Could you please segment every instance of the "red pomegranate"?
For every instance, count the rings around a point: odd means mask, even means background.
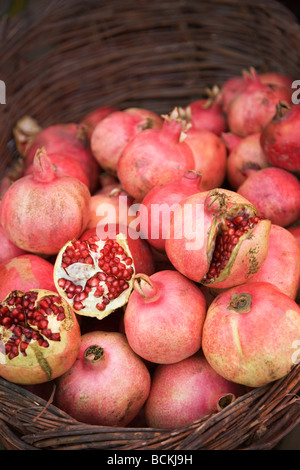
[[[186,133],[186,137],[185,141],[190,147],[192,149],[195,161],[195,170],[199,172],[202,176],[200,186],[201,191],[207,191],[219,187],[224,183],[226,172],[227,151],[225,145],[219,136],[208,130],[199,130],[192,127]]]
[[[93,192],[98,188],[98,180],[99,166],[92,153],[90,147],[90,143],[87,130],[85,126],[81,124],[69,123],[64,124],[56,124],[43,129],[36,135],[29,146],[26,151],[26,165],[29,166],[33,161],[36,153],[38,149],[45,148],[48,154],[61,153],[71,157],[82,165],[88,177],[90,191]]]
[[[119,158],[125,146],[129,142],[138,134],[146,129],[160,129],[162,125],[162,120],[160,116],[149,110],[141,108],[128,108],[122,111],[118,110],[111,113],[97,124],[91,136],[91,145],[92,153],[102,169],[114,175],[117,175],[117,167]]]
[[[126,304],[132,289],[135,271],[133,260],[124,234],[120,233],[113,238],[100,239],[94,235],[84,240],[75,240],[67,242],[58,253],[54,267],[54,281],[58,292],[71,306],[74,311],[79,315],[95,317],[101,319]]]
[[[28,252],[47,255],[56,254],[67,241],[81,235],[87,225],[88,220],[91,196],[87,186],[74,177],[56,175],[53,165],[44,150],[38,150],[34,159],[33,174],[17,179],[5,194],[1,202],[0,211],[0,222],[7,237],[19,247]]]
[[[300,334],[300,308],[295,301],[283,293],[274,285],[264,282],[250,282],[228,290],[218,295],[208,309],[203,329],[202,349],[207,360],[213,369],[227,380],[252,387],[261,386],[281,378],[288,374],[295,364],[294,357],[297,352]]]
[[[261,145],[268,160],[271,165],[277,167],[293,172],[300,172],[300,152],[299,145],[300,119],[300,108],[296,105],[289,108],[283,105],[277,107],[277,112],[273,119],[266,126],[261,135]]]
[[[56,292],[53,276],[53,264],[41,257],[33,254],[28,253],[13,258],[0,265],[0,300],[3,300],[11,291],[18,290],[25,292],[31,289],[42,289]]]
[[[227,126],[226,119],[221,105],[218,101],[217,96],[219,89],[216,87],[209,91],[210,96],[206,99],[199,99],[192,102],[185,108],[185,112],[189,115],[192,128],[199,130],[206,130],[214,133],[215,135],[220,136],[222,132],[226,131]]]
[[[2,248],[1,250],[0,257],[0,265],[5,263],[11,259],[16,257],[27,253],[26,251],[20,248],[11,241],[5,234],[0,224],[0,244]]]
[[[94,109],[88,113],[82,118],[81,122],[82,126],[83,124],[87,130],[87,132],[90,139],[92,134],[92,133],[98,123],[107,116],[113,112],[118,111],[118,108],[115,107],[110,105],[104,105]]]
[[[300,246],[300,226],[293,226],[291,227],[287,227],[287,230],[295,237],[299,244]]]
[[[252,282],[268,282],[275,285],[277,287],[284,293],[295,300],[300,286],[300,248],[299,244],[293,235],[283,227],[272,224],[269,236],[269,244],[267,257],[262,266],[255,275],[251,279]]]
[[[176,269],[191,280],[218,288],[231,287],[249,280],[258,270],[267,257],[268,240],[271,222],[257,216],[256,208],[246,199],[234,192],[217,187],[215,190],[199,193],[182,200],[171,219],[171,235],[165,244],[167,255]]]
[[[74,418],[84,423],[108,426],[126,426],[139,412],[143,406],[149,394],[151,382],[149,371],[141,359],[130,348],[123,334],[116,332],[95,331],[82,335],[80,348],[76,362],[57,382],[56,398],[57,406],[62,409]]]
[[[260,170],[250,175],[238,189],[238,193],[249,200],[257,209],[259,215],[268,218],[274,224],[286,227],[294,223],[300,216],[300,182],[293,174],[284,169],[272,167],[268,167]]]
[[[194,170],[195,166],[192,149],[184,141],[183,131],[184,125],[181,119],[178,119],[177,111],[175,109],[169,116],[165,116],[164,122],[161,129],[148,129],[136,135],[125,147],[118,161],[118,178],[123,188],[139,203],[153,187],[157,185],[180,179],[187,170]]]
[[[230,404],[238,397],[242,395],[246,392],[245,387],[228,381],[215,372],[203,355],[202,351],[198,351],[194,355],[174,364],[161,364],[156,367],[152,379],[150,393],[145,405],[145,418],[148,426],[156,428],[173,429],[189,425],[199,419],[216,413]]]
[[[260,133],[255,133],[241,139],[241,140],[230,152],[227,159],[226,172],[228,181],[233,190],[237,190],[246,179],[253,173],[261,169],[268,167],[269,165],[267,158],[260,144]]]
[[[159,251],[164,251],[165,247],[165,240],[169,237],[170,223],[170,219],[172,211],[181,200],[188,196],[199,192],[201,183],[201,174],[194,171],[186,171],[182,177],[178,180],[155,186],[147,193],[141,204],[138,218],[140,219],[142,236],[147,239],[152,247]]]
[[[167,364],[177,362],[186,358],[198,351],[201,346],[202,328],[206,311],[206,303],[204,295],[193,283],[178,272],[165,270],[155,273],[151,276],[136,274],[134,282],[134,289],[128,300],[124,317],[124,329],[129,344],[134,351],[144,359],[151,362]]]
[[[22,384],[36,384],[53,380],[66,372],[76,360],[80,344],[80,329],[75,315],[67,303],[55,293],[50,291],[37,289],[23,292],[14,289],[0,304],[0,375],[9,381]]]

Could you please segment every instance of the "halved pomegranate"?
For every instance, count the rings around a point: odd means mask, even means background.
[[[71,306],[77,314],[101,319],[126,304],[132,289],[135,270],[134,264],[125,235],[120,232],[114,239],[98,240],[92,236],[88,239],[69,241],[60,251],[57,257],[54,268],[54,282],[59,293]]]

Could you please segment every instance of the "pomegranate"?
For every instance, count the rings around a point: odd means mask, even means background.
[[[128,108],[122,111],[116,111],[110,114],[99,122],[92,133],[91,140],[91,148],[94,156],[100,165],[102,169],[114,175],[117,175],[117,166],[119,158],[126,144],[131,141],[133,137],[146,129],[160,129],[162,125],[162,119],[158,115],[151,111],[146,109],[132,108]]]
[[[299,244],[300,246],[300,226],[293,226],[291,227],[287,227],[287,230],[295,237]]]
[[[158,365],[153,374],[150,393],[145,405],[145,418],[148,426],[158,428],[173,429],[188,425],[199,419],[217,412],[224,408],[246,392],[245,387],[235,383],[228,381],[215,372],[203,355],[202,351],[198,351],[194,355],[174,364],[162,364]]]
[[[99,191],[100,191],[108,186],[114,185],[112,186],[118,186],[119,183],[116,177],[112,175],[107,172],[103,171],[101,171],[99,175],[99,179],[100,187]]]
[[[217,98],[217,101],[221,106],[227,120],[227,115],[229,107],[234,98],[240,94],[244,89],[246,85],[243,74],[234,76],[227,79],[221,86],[219,94]]]
[[[121,224],[108,224],[104,225],[99,225],[96,227],[85,231],[79,240],[92,240],[92,236],[96,242],[101,238],[104,242],[107,239],[114,239],[121,233],[126,236],[128,245],[134,264],[136,273],[143,273],[149,275],[153,274],[155,271],[154,257],[150,247],[147,241],[139,236],[139,233],[132,228]]]
[[[206,311],[206,303],[204,295],[192,282],[176,271],[167,270],[154,273],[152,276],[137,274],[134,281],[134,289],[128,301],[124,316],[124,329],[129,344],[136,353],[146,360],[155,363],[173,363],[182,360],[198,351],[201,346],[202,328]]]
[[[141,225],[141,232],[143,237],[146,238],[152,247],[159,251],[164,251],[165,247],[165,239],[169,236],[171,212],[182,199],[188,196],[200,192],[201,176],[199,172],[191,171],[186,171],[182,177],[178,180],[155,186],[149,191],[143,200],[140,209],[139,218]]]
[[[151,382],[149,371],[141,359],[130,348],[123,334],[116,332],[108,332],[98,331],[84,334],[81,339],[81,344],[76,363],[57,381],[56,400],[57,406],[79,421],[90,424],[108,426],[126,426],[139,412],[143,406],[149,394]]]
[[[300,308],[295,301],[283,293],[275,286],[266,282],[250,282],[228,290],[218,295],[208,309],[203,329],[202,349],[207,360],[216,372],[228,380],[251,387],[261,386],[281,378],[288,374],[295,364],[294,359],[295,348],[298,348],[300,333]]]
[[[191,148],[193,152],[195,161],[195,170],[201,173],[202,177],[200,185],[201,191],[205,191],[219,187],[222,185],[225,179],[226,171],[227,153],[225,145],[219,136],[208,130],[197,130],[192,127],[187,132],[185,141]]]
[[[284,169],[272,167],[268,167],[260,170],[250,175],[238,189],[238,193],[249,200],[257,209],[259,215],[268,218],[273,224],[285,227],[294,223],[300,216],[300,182],[293,174]]]
[[[274,71],[267,71],[269,72],[264,72],[259,74],[260,81],[265,84],[282,86],[290,90],[292,89],[292,85],[293,81],[290,77],[284,74]]]
[[[99,166],[91,152],[89,139],[87,130],[83,124],[67,123],[65,124],[55,124],[44,129],[36,135],[29,146],[26,150],[26,166],[29,166],[33,162],[36,153],[38,149],[45,148],[49,154],[57,153],[61,153],[71,157],[82,165],[89,180],[89,188],[92,193],[97,189],[98,181]]]
[[[0,375],[9,381],[22,384],[36,384],[53,380],[67,371],[73,364],[76,359],[79,350],[81,334],[77,319],[68,304],[55,293],[50,291],[37,289],[25,292],[14,290],[0,303]]]
[[[182,200],[172,215],[171,222],[171,236],[166,241],[165,246],[167,255],[176,269],[191,280],[207,285],[219,288],[231,287],[249,280],[258,270],[266,259],[268,248],[268,240],[271,222],[257,216],[256,208],[246,199],[234,192],[220,188],[214,190],[199,193]]]
[[[275,115],[262,132],[261,137],[261,144],[268,160],[271,165],[277,167],[293,172],[300,172],[300,152],[298,138],[300,130],[300,108],[296,105],[289,108],[283,105],[277,107],[277,111]]]
[[[249,175],[261,169],[269,166],[269,164],[266,156],[262,149],[260,142],[260,133],[256,133],[245,137],[239,142],[229,154],[227,161],[226,173],[228,181],[232,189],[237,190]]]
[[[253,69],[250,73],[244,76],[245,83],[245,87],[230,103],[227,113],[227,119],[229,131],[240,136],[244,137],[250,134],[262,132],[264,128],[272,119],[276,112],[276,107],[280,101],[290,104],[291,98],[290,91],[283,87],[273,85],[270,86],[261,82],[257,73]]]
[[[269,236],[269,245],[267,258],[260,269],[251,279],[252,282],[268,282],[275,285],[284,293],[294,300],[296,299],[298,289],[300,285],[300,247],[296,239],[289,231],[282,227],[272,224]]]
[[[0,265],[0,300],[3,300],[10,292],[15,290],[26,291],[33,289],[42,289],[56,292],[56,289],[53,277],[54,266],[48,260],[36,255],[28,253],[13,258]]]
[[[88,222],[90,201],[91,197],[87,186],[77,179],[72,177],[56,175],[51,161],[44,150],[38,150],[34,160],[34,166],[32,175],[23,177],[14,182],[5,194],[1,202],[0,211],[0,222],[7,237],[19,247],[26,251],[45,255],[56,254],[66,241],[80,236],[86,227]]]
[[[102,319],[118,308],[126,304],[132,288],[135,271],[132,256],[129,250],[126,237],[121,232],[113,239],[100,239],[96,240],[94,235],[84,240],[75,240],[67,242],[58,253],[54,267],[54,279],[57,291],[68,302],[76,313]]]
[[[185,109],[186,113],[190,115],[190,121],[192,125],[192,128],[199,130],[206,130],[211,132],[218,136],[227,129],[226,119],[222,109],[222,107],[216,98],[219,92],[218,87],[215,87],[211,90],[207,90],[209,96],[208,99],[199,99],[190,103]]]
[[[5,234],[0,224],[0,243],[1,247],[0,260],[0,264],[2,264],[10,260],[11,259],[21,255],[27,253],[26,251],[20,248],[11,241]]]
[[[230,132],[224,132],[221,134],[221,138],[225,145],[228,152],[229,153],[233,151],[233,149],[245,138],[236,135]]]
[[[125,147],[118,161],[118,178],[123,188],[139,203],[154,186],[168,182],[180,179],[187,170],[194,170],[195,164],[192,150],[184,140],[183,130],[185,129],[184,124],[179,116],[178,110],[175,109],[169,116],[164,116],[164,122],[161,129],[148,129],[136,135]]]
[[[84,116],[82,120],[81,119],[81,124],[84,125],[87,130],[87,132],[90,139],[93,132],[93,131],[98,123],[103,119],[113,112],[118,111],[118,108],[115,107],[110,105],[104,105],[94,109]]]
[[[58,176],[71,176],[79,180],[86,185],[89,186],[89,182],[88,177],[82,165],[72,157],[62,154],[58,153],[54,154],[47,153],[49,158],[54,167],[55,173]],[[25,170],[25,176],[33,174],[34,169],[34,165],[33,163]]]
[[[120,187],[113,185],[112,186],[108,186],[99,191],[91,197],[89,220],[87,225],[87,229],[93,228],[104,224],[111,223],[116,224],[120,223],[126,225],[135,219],[136,215],[131,213],[130,208],[133,203],[133,198],[125,191]]]

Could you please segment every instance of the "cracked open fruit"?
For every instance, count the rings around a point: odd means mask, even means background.
[[[88,239],[69,241],[60,251],[57,257],[54,268],[54,281],[59,294],[69,303],[74,311],[81,315],[102,319],[117,309],[126,304],[132,289],[135,270],[134,263],[128,245],[126,237],[120,232],[115,238],[108,238],[104,241],[95,234]]]
[[[76,359],[79,350],[81,334],[78,322],[74,313],[68,304],[56,293],[46,290],[37,289],[24,292],[15,290],[9,293],[7,297],[0,303],[0,376],[12,382],[22,384],[36,384],[49,381],[65,373],[73,364]]]

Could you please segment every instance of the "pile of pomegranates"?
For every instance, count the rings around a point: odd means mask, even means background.
[[[298,143],[300,124],[300,107],[292,101],[292,78],[276,72],[260,73],[251,68],[217,87],[213,85],[207,96],[169,110],[161,117],[153,110],[136,107],[120,109],[111,104],[91,110],[77,123],[56,123],[46,128],[31,118],[21,116],[12,131],[23,165],[21,173],[11,181],[6,174],[1,185],[0,218],[0,376],[32,391],[46,399],[55,384],[54,404],[82,423],[109,426],[137,426],[173,429],[218,412],[253,387],[259,387],[286,376],[297,363],[300,334],[300,150]]]

